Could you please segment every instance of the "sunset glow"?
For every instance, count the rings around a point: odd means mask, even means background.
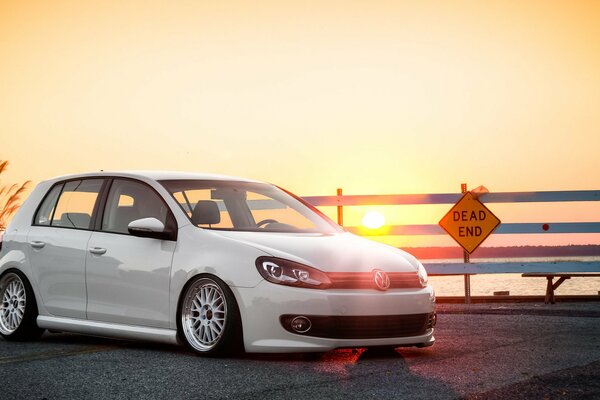
[[[473,187],[483,184],[493,192],[514,191],[598,189],[600,182],[600,112],[600,3],[592,1],[564,2],[529,1],[367,2],[222,2],[64,1],[44,2],[0,1],[0,158],[9,160],[12,166],[2,177],[5,182],[39,181],[52,176],[85,171],[132,169],[155,169],[201,171],[248,177],[275,183],[301,195],[334,195],[337,187],[347,194],[443,193],[457,192],[462,181]],[[494,205],[503,221],[554,220],[594,220],[599,207],[587,204],[547,211],[547,207]],[[436,223],[449,207],[383,207],[379,211],[388,223]],[[365,209],[344,208],[346,226],[360,226]],[[429,238],[396,238],[396,244],[417,243]],[[573,241],[598,243],[598,237],[588,236]],[[324,210],[335,219],[335,210]]]

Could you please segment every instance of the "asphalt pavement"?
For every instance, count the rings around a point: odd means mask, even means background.
[[[569,303],[555,304],[502,304],[440,304],[436,335],[437,342],[431,349],[401,348],[393,350],[342,349],[321,354],[249,354],[225,358],[205,358],[194,355],[182,347],[96,338],[70,334],[45,334],[39,341],[24,343],[0,341],[0,399],[247,399],[454,399],[585,399],[600,398],[600,303]]]

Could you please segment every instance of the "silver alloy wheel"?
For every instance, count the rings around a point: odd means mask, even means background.
[[[227,317],[227,306],[224,293],[218,284],[214,281],[208,278],[201,278],[190,286],[187,291],[184,300],[181,315],[181,323],[183,332],[189,344],[195,349],[202,352],[211,350],[218,342],[223,335]]]
[[[0,332],[5,335],[10,335],[18,329],[24,317],[26,305],[26,294],[25,287],[20,277],[12,272],[3,277],[0,283],[1,294],[0,315]]]

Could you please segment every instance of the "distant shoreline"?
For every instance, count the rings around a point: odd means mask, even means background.
[[[538,257],[579,257],[600,256],[600,245],[570,245],[566,246],[531,246],[497,247],[482,247],[477,250],[470,256],[474,258],[515,258]],[[459,247],[405,247],[400,248],[420,259],[459,259],[463,257],[463,250]]]

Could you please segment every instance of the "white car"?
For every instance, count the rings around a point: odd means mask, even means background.
[[[422,264],[404,251],[349,234],[305,201],[274,185],[251,180],[214,175],[173,172],[103,172],[60,177],[40,183],[19,210],[5,232],[0,253],[0,334],[9,341],[37,338],[45,329],[111,337],[185,344],[200,355],[244,350],[250,352],[319,352],[345,347],[398,346],[429,346],[434,343],[435,297]]]

